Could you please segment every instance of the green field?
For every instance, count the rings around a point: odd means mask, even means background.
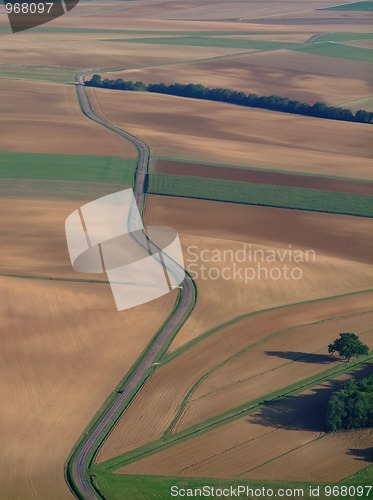
[[[104,183],[132,184],[137,161],[133,159],[105,156],[48,154],[0,152],[0,178],[25,179],[36,179],[93,182]]]
[[[368,62],[373,62],[373,50],[367,48],[363,48],[342,44],[335,42],[322,42],[320,43],[316,42],[312,44],[305,46],[295,48],[294,50],[300,51],[306,53],[316,54],[318,55],[334,57],[357,60]]]
[[[175,485],[179,488],[199,488],[205,486],[212,486],[216,488],[228,488],[240,485],[248,486],[250,488],[270,488],[274,490],[283,489],[301,489],[305,494],[286,498],[297,498],[312,499],[316,497],[309,495],[309,488],[312,483],[294,482],[290,483],[280,482],[250,481],[218,479],[177,478],[169,477],[143,476],[113,474],[99,471],[94,479],[95,484],[105,496],[102,498],[107,498],[111,500],[120,500],[125,498],[129,498],[135,500],[162,500],[171,499],[171,487]],[[339,484],[353,485],[357,486],[371,484],[373,479],[373,467],[369,467],[349,479],[345,480]],[[206,497],[198,495],[193,497],[196,500],[204,500]],[[348,497],[341,495],[333,496],[334,499],[345,499]],[[232,500],[238,496],[224,496],[227,499]],[[269,496],[262,496],[263,500],[268,500]],[[242,498],[253,498],[253,497],[241,495]],[[319,498],[325,498],[321,494]],[[311,485],[314,488],[316,484]]]
[[[221,201],[286,208],[316,211],[360,216],[373,217],[373,208],[372,197],[365,195],[301,188],[234,181],[228,181],[216,179],[209,179],[163,174],[151,174],[149,178],[148,193]]]
[[[29,80],[62,83],[70,83],[74,82],[74,77],[78,70],[73,68],[63,68],[28,66],[22,66],[0,65],[0,78],[13,79]]]
[[[358,40],[373,40],[373,33],[369,32],[370,33],[358,33],[338,32],[332,33],[326,33],[321,35],[317,38],[317,42],[326,41],[333,41],[338,42]]]
[[[246,49],[268,50],[285,49],[291,49],[299,45],[289,42],[274,42],[268,41],[246,40],[201,36],[181,36],[175,37],[169,36],[171,37],[147,38],[115,39],[104,40],[108,42],[119,42],[153,44],[176,45],[214,47],[231,48]]]
[[[317,10],[326,10],[347,11],[366,11],[373,10],[373,2],[371,1],[356,1],[358,2],[347,3],[339,5],[323,8]]]

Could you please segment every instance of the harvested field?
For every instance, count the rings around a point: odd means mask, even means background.
[[[295,383],[318,374],[339,361],[327,354],[327,345],[337,338],[341,331],[355,331],[363,341],[373,348],[372,322],[373,312],[369,313],[329,320],[321,324],[316,324],[301,328],[288,331],[262,344],[239,355],[204,379],[191,395],[180,418],[173,427],[173,431],[177,432],[190,427],[200,422],[214,417],[230,409],[243,405],[249,400],[255,400],[267,392],[274,392],[281,389],[290,383]]]
[[[169,197],[148,196],[146,223],[150,225],[167,225],[176,228],[181,236],[186,266],[193,275],[197,272],[198,301],[195,308],[171,345],[172,350],[199,336],[206,331],[242,314],[264,308],[371,288],[373,277],[370,266],[371,258],[369,251],[371,238],[370,234],[372,221],[368,219],[263,207],[257,207]],[[256,260],[249,250],[289,249],[289,243],[292,249],[312,249],[316,252],[315,263],[312,258],[298,265],[304,270],[302,280],[272,280],[269,287],[264,275],[259,275],[259,266],[270,268],[276,263],[262,262],[261,255]],[[232,274],[233,266],[256,269],[256,276],[245,283],[245,279],[237,275],[235,279],[223,279],[222,270],[227,266]],[[227,248],[233,253],[233,257],[213,259],[213,251],[221,257]],[[217,271],[208,274],[213,267],[220,270],[217,278]],[[207,269],[203,275],[202,265]],[[289,266],[298,266],[293,261]],[[242,251],[247,257],[242,257]]]
[[[278,461],[270,461],[284,454],[279,460],[283,463],[293,452],[298,456],[296,480],[307,480],[332,482],[353,474],[369,465],[367,460],[356,460],[348,452],[348,442],[363,450],[371,446],[372,434],[370,430],[333,435],[317,439],[323,435],[324,427],[325,407],[332,391],[338,387],[341,381],[347,380],[349,376],[344,375],[332,382],[326,382],[301,394],[284,399],[248,416],[243,417],[139,461],[118,470],[119,473],[190,477],[243,478],[252,478],[269,479],[266,475],[258,473],[262,464],[269,463],[263,466],[269,468]],[[286,479],[286,475],[292,472],[284,467],[272,475],[272,479]],[[329,462],[328,467],[321,469],[321,463],[325,463],[322,455],[329,443],[331,445],[328,452]],[[337,458],[334,452],[332,460],[331,455],[335,450],[331,443],[335,442],[341,454]],[[358,371],[356,377],[367,376],[368,369]],[[304,458],[308,445],[313,453]],[[336,459],[342,468],[334,467]]]
[[[324,320],[348,313],[358,315],[371,307],[372,293],[359,294],[314,303],[297,305],[286,308],[263,312],[226,327],[202,340],[156,371],[150,378],[118,423],[100,450],[97,461],[102,462],[160,438],[171,423],[182,401],[198,378],[214,366],[238,352],[278,331]],[[260,386],[261,396],[273,391],[272,386]],[[228,442],[223,438],[215,444],[221,446]],[[248,391],[246,401],[254,399]],[[225,402],[227,410],[230,404],[230,398]],[[287,379],[285,386],[290,383]]]
[[[74,283],[39,282],[1,277],[0,298],[0,332],[2,340],[0,375],[3,399],[8,403],[2,407],[2,450],[0,462],[2,472],[0,483],[3,498],[22,499],[61,499],[72,498],[63,476],[65,461],[71,449],[104,401],[140,354],[172,308],[175,295],[169,294],[155,302],[141,306],[121,314],[115,308],[109,285]],[[20,249],[13,244],[14,253]]]
[[[278,95],[310,103],[322,101],[330,105],[335,105],[342,101],[362,98],[371,94],[371,76],[372,72],[369,63],[333,58],[319,56],[312,54],[303,55],[293,51],[278,50],[274,52],[254,52],[229,56],[205,61],[183,64],[129,70],[112,74],[111,77],[121,77],[127,80],[140,81],[147,83],[199,83],[212,87],[223,87],[246,92],[252,92],[261,95]],[[271,35],[266,35],[265,39],[270,39]],[[307,61],[306,68],[304,64],[305,56]]]
[[[15,37],[11,34],[0,33],[0,41],[2,49],[1,64],[18,65],[46,66],[54,68],[61,67],[65,69],[118,68],[129,68],[194,60],[235,53],[237,49],[210,47],[203,47],[198,50],[198,55],[191,53],[190,47],[160,46],[147,45],[144,51],[144,44],[128,43],[124,44],[109,40],[116,39],[121,35],[117,33],[112,34],[104,32],[92,33],[77,32],[71,33],[55,33],[35,33],[31,30],[22,34],[22,37]],[[59,49],[63,44],[63,50]],[[121,26],[123,30],[123,21]]]
[[[370,130],[368,125],[319,119],[234,106],[229,104],[203,101],[148,93],[128,92],[89,88],[88,93],[94,104],[96,95],[100,104],[100,109],[94,108],[98,114],[103,113],[115,123],[141,138],[151,147],[157,156],[182,157],[199,161],[216,162],[301,172],[316,174],[371,179],[370,142]],[[354,163],[354,171],[350,168]]]
[[[2,215],[0,222],[0,245],[2,256],[0,267],[0,274],[11,274],[31,276],[60,277],[75,279],[84,279],[107,280],[106,275],[99,274],[78,273],[72,268],[67,248],[65,232],[65,221],[68,215],[89,200],[55,200],[37,199],[33,200],[7,199],[0,199],[0,211]]]
[[[260,170],[252,170],[241,168],[234,168],[204,164],[199,164],[166,160],[157,160],[155,168],[155,172],[160,173],[174,175],[181,175],[212,179],[233,180],[244,182],[267,184],[280,186],[301,187],[312,189],[316,189],[373,195],[373,183],[368,183],[314,176],[304,176],[279,173]]]
[[[275,479],[288,480],[296,477],[296,480],[326,482],[334,483],[357,472],[371,464],[371,448],[373,444],[373,429],[330,434],[319,440],[307,444],[282,457],[276,459],[270,463],[259,467],[253,471],[239,477],[250,479],[255,478],[269,480]]]
[[[0,129],[0,151],[16,152],[51,153],[106,156],[106,155],[136,158],[136,150],[132,144],[104,129],[94,122],[87,120],[81,112],[78,106],[75,87],[60,84],[40,82],[0,80],[0,91],[2,96],[0,111],[3,120]]]
[[[371,96],[360,100],[354,101],[345,102],[341,103],[341,106],[348,108],[354,111],[358,111],[358,110],[362,109],[373,112],[373,97]]]

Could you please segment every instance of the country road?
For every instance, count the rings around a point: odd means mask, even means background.
[[[86,500],[100,498],[86,474],[92,458],[92,454],[105,435],[105,429],[112,423],[114,418],[118,416],[118,412],[129,402],[134,392],[142,382],[153,364],[165,348],[179,327],[183,324],[194,304],[195,298],[193,281],[186,275],[179,292],[178,300],[172,314],[164,324],[157,337],[150,345],[123,387],[100,416],[73,454],[69,461],[67,478],[70,487],[76,497]],[[141,213],[145,203],[144,185],[149,163],[149,149],[141,140],[105,121],[95,114],[91,106],[87,93],[83,84],[84,80],[84,73],[76,75],[77,91],[82,111],[87,117],[133,143],[139,151],[137,172],[135,180],[134,193],[137,204]],[[180,270],[179,266],[169,258],[166,265],[173,274],[178,274]],[[143,233],[144,242],[148,240]],[[126,498],[124,491],[122,498]]]

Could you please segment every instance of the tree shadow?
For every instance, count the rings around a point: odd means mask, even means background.
[[[309,390],[304,394],[300,394],[260,403],[263,408],[248,416],[247,422],[273,428],[281,428],[291,430],[322,432],[326,432],[326,415],[328,402],[332,393],[340,388],[345,381],[336,380],[324,382],[314,389]],[[351,378],[357,380],[366,377],[372,373],[372,365],[368,364],[354,372]]]
[[[347,453],[347,454],[355,457],[355,460],[367,462],[373,462],[373,447],[369,448],[363,449],[349,449]]]
[[[286,359],[290,360],[295,361],[306,363],[325,364],[338,362],[341,360],[328,354],[320,354],[308,353],[293,351],[266,351],[266,354],[270,356],[275,356]]]

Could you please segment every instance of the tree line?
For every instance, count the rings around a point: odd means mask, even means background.
[[[343,384],[342,388],[334,393],[329,400],[327,411],[327,427],[329,431],[337,431],[368,428],[373,427],[373,374],[368,377],[358,381],[351,380]]]
[[[325,103],[317,102],[311,105],[310,104],[274,95],[268,96],[259,96],[253,93],[246,94],[242,92],[224,88],[208,88],[201,84],[178,84],[178,83],[167,85],[163,83],[157,84],[146,84],[140,81],[136,82],[130,81],[126,81],[121,78],[113,79],[102,79],[100,75],[94,74],[91,79],[85,82],[86,86],[129,91],[143,91],[199,99],[223,102],[248,107],[252,107],[320,118],[363,123],[373,123],[373,113],[365,110],[360,110],[355,113],[348,109],[331,106],[327,106]]]

